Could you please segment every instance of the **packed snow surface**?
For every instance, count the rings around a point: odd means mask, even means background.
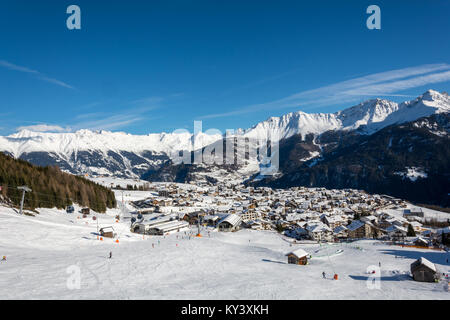
[[[6,261],[0,262],[0,299],[252,299],[450,299],[450,294],[444,291],[443,283],[422,283],[413,281],[409,276],[410,264],[418,258],[423,257],[435,264],[440,272],[449,272],[450,266],[445,262],[450,253],[381,244],[377,241],[367,240],[345,244],[329,245],[310,242],[296,244],[276,232],[245,230],[233,233],[223,233],[204,228],[201,238],[191,237],[183,232],[162,236],[145,236],[129,232],[129,222],[116,222],[114,216],[120,212],[117,208],[102,215],[94,213],[84,220],[78,212],[79,206],[72,215],[56,209],[40,209],[35,217],[18,215],[14,210],[0,205],[0,256],[6,256]],[[287,253],[301,248],[312,255],[308,265],[304,266],[287,264]],[[112,226],[117,234],[119,243],[111,239],[97,240],[97,222],[100,227]],[[380,289],[371,289],[368,285],[369,271],[377,268],[381,262]],[[73,287],[74,270],[80,270],[80,288]],[[338,280],[333,280],[334,273],[338,274]],[[322,279],[322,272],[326,272],[326,279]],[[96,215],[98,220],[93,220],[92,215]]]

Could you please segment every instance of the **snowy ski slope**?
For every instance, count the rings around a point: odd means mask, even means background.
[[[119,244],[110,239],[96,240],[97,222],[91,218],[81,219],[79,213],[70,214],[54,209],[40,209],[40,214],[35,217],[20,216],[12,209],[0,206],[0,256],[7,256],[7,261],[0,262],[0,299],[450,299],[450,294],[444,291],[443,283],[421,283],[412,281],[408,274],[410,263],[422,256],[436,264],[441,272],[450,273],[450,266],[445,264],[450,253],[378,244],[376,241],[361,241],[341,245],[295,244],[275,232],[244,230],[234,233],[221,233],[204,228],[202,238],[190,237],[182,232],[163,237],[138,235],[130,233],[128,223],[116,222],[114,218],[119,209],[111,210],[105,215],[99,215],[99,226],[113,226],[118,235]],[[297,248],[302,248],[313,256],[307,266],[288,265],[284,254]],[[367,285],[367,270],[380,263],[382,267],[380,289],[369,289]],[[74,289],[67,286],[74,265],[80,269],[80,289]],[[331,280],[334,273],[338,274],[339,280]],[[322,272],[326,272],[327,279],[322,279]],[[107,258],[112,251],[112,259]]]

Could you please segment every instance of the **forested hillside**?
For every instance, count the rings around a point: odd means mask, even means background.
[[[74,203],[88,207],[98,212],[105,212],[107,208],[111,208],[116,207],[116,200],[113,192],[107,188],[84,178],[65,173],[55,166],[42,167],[33,165],[23,160],[17,160],[0,152],[0,177],[1,195],[9,200],[16,205],[20,204],[22,191],[16,188],[19,186],[26,185],[33,190],[26,194],[24,206],[28,208],[37,208],[41,207],[50,208],[56,207],[63,208]]]

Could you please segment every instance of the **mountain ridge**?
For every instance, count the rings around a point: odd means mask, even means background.
[[[133,135],[125,132],[97,131],[83,129],[75,132],[61,133],[34,132],[29,130],[24,130],[8,136],[0,136],[0,150],[16,158],[20,158],[39,165],[58,165],[65,171],[77,174],[110,175],[133,178],[140,177],[149,170],[154,170],[169,162],[171,153],[184,150],[191,151],[205,147],[224,138],[221,134],[211,135],[202,132],[193,134],[186,131],[169,133],[153,133],[146,135]],[[371,134],[391,124],[412,121],[424,116],[450,111],[450,99],[446,93],[429,90],[414,100],[398,103],[383,99],[372,99],[334,113],[306,113],[302,111],[292,112],[279,117],[271,117],[247,129],[238,129],[234,136],[258,139],[287,139],[295,135],[299,135],[304,138],[310,134],[317,136],[330,131],[354,131],[360,134]],[[316,150],[305,158],[319,156]]]

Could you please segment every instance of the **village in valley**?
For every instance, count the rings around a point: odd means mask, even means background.
[[[268,187],[247,187],[241,184],[232,184],[215,185],[205,182],[186,184],[145,182],[139,186],[128,184],[126,190],[144,190],[148,192],[145,198],[128,202],[131,209],[122,217],[130,220],[131,232],[147,235],[157,235],[162,236],[197,228],[197,232],[189,232],[190,236],[202,237],[202,229],[210,236],[211,231],[226,232],[237,232],[244,229],[274,231],[291,244],[328,244],[349,243],[360,240],[374,239],[388,245],[448,252],[450,241],[450,214],[415,206],[403,200],[386,195],[373,195],[360,190],[349,189],[337,190],[329,190],[322,188],[293,187],[288,189],[272,189]],[[411,264],[411,276],[415,281],[438,282],[441,277],[435,265],[422,256]],[[287,261],[290,264],[307,265],[312,255],[301,248],[286,253]],[[448,282],[450,274],[443,272],[443,282]],[[338,249],[330,255],[339,255],[344,250]],[[333,278],[337,280],[338,275],[334,273]],[[124,189],[119,185],[115,185],[119,189]],[[329,259],[330,252],[326,252]]]
[[[317,242],[336,242],[363,239],[375,239],[422,247],[444,248],[448,243],[449,226],[438,228],[432,226],[449,224],[450,214],[414,206],[405,201],[386,195],[372,195],[363,191],[351,189],[337,190],[328,190],[324,188],[313,188],[297,187],[276,190],[266,187],[255,188],[242,185],[230,186],[210,186],[203,184],[182,185],[173,183],[153,184],[147,182],[138,187],[129,184],[126,190],[147,190],[147,197],[129,202],[130,208],[128,217],[131,221],[131,231],[149,235],[160,235],[197,225],[224,232],[235,232],[242,229],[263,230],[274,230],[294,240],[311,240]]]
[[[448,299],[450,229],[448,225],[449,213],[433,210],[385,195],[376,195],[353,189],[329,190],[322,188],[295,187],[287,189],[256,188],[238,184],[210,184],[203,182],[185,184],[104,177],[89,177],[89,179],[114,191],[119,206],[102,214],[76,204],[63,209],[40,209],[20,215],[4,204],[0,206],[0,229],[5,236],[1,238],[3,279],[8,283],[27,282],[35,295],[17,290],[2,293],[3,297],[29,298],[36,296],[46,298],[99,298],[106,294],[111,298],[190,299],[313,299],[317,298],[332,299]],[[67,270],[72,264],[80,268],[81,280],[78,290],[67,290]],[[6,232],[19,223],[22,231],[17,233]],[[33,277],[35,270],[42,270],[42,279]],[[22,263],[34,258],[34,264]]]

